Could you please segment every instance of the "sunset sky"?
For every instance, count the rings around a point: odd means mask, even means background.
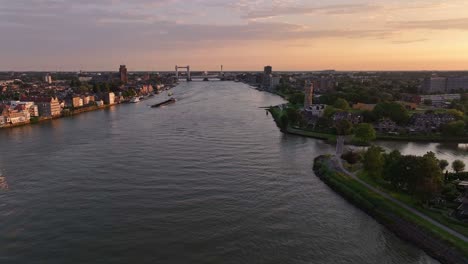
[[[184,65],[190,64],[194,70],[215,70],[223,63],[226,70],[261,70],[264,65],[270,64],[277,70],[320,70],[325,69],[350,70],[468,70],[468,0],[427,0],[423,1],[385,0],[333,0],[323,1],[301,0],[78,0],[0,0],[0,70],[44,70],[48,71],[85,70],[117,70],[120,64],[126,64],[129,70],[172,70],[175,64]]]

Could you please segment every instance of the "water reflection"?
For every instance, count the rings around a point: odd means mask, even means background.
[[[450,163],[458,159],[468,161],[468,144],[448,143],[434,143],[412,142],[383,141],[378,141],[375,143],[387,150],[399,150],[402,154],[407,155],[423,155],[430,151],[434,152],[438,159],[444,159],[450,162]]]
[[[7,183],[6,178],[2,176],[0,176],[0,190],[8,190],[9,188],[8,184]]]

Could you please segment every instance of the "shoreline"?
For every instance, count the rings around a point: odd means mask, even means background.
[[[59,119],[71,117],[85,113],[97,111],[106,109],[122,104],[122,103],[118,104],[115,104],[99,106],[91,106],[78,109],[75,110],[71,113],[65,114],[63,112],[60,116],[48,117],[39,118],[38,120],[26,122],[19,123],[11,125],[5,126],[0,127],[0,130],[5,129],[11,129],[19,127],[23,127],[29,125],[37,125],[45,122],[54,120]]]
[[[422,142],[431,143],[468,143],[468,137],[455,138],[451,137],[445,137],[440,135],[430,136],[426,136],[422,135],[418,136],[401,136],[385,135],[377,134],[375,140],[390,141]],[[275,123],[282,133],[295,135],[318,139],[333,143],[336,142],[337,135],[333,134],[326,133],[306,130],[298,128],[292,128],[288,126],[286,129],[281,128],[278,122],[276,114],[272,110],[271,112],[271,106],[268,110],[272,116]],[[356,144],[350,141],[346,144],[358,146],[364,146],[362,145]],[[277,108],[277,106],[273,106],[273,108]]]
[[[386,199],[382,196],[374,192],[352,178],[340,172],[337,168],[332,165],[333,161],[332,156],[320,156],[314,159],[313,169],[316,175],[328,186],[349,202],[366,213],[401,238],[424,250],[430,256],[445,264],[468,263],[468,250],[467,243],[449,234],[400,206]]]
[[[120,102],[122,103],[106,104],[105,104],[101,106],[93,105],[95,106],[88,106],[72,110],[67,113],[63,110],[60,116],[48,117],[41,117],[37,120],[25,122],[18,123],[0,127],[0,130],[7,129],[11,129],[19,127],[21,127],[29,125],[36,125],[45,122],[57,119],[59,119],[71,117],[85,113],[97,111],[106,109],[119,105],[126,104],[129,102]],[[168,90],[172,89],[178,85],[178,84],[174,86],[171,86]]]

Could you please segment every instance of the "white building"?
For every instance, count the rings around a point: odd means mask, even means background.
[[[309,107],[304,109],[306,112],[311,113],[312,116],[319,117],[323,117],[325,110],[327,106],[328,105],[320,104],[314,104],[310,106]]]
[[[111,93],[106,94],[104,100],[105,103],[110,105],[115,104],[115,94],[113,92],[109,92]]]
[[[49,84],[53,83],[52,82],[52,78],[50,74],[48,74],[44,77],[44,81]]]
[[[10,104],[13,109],[17,107],[19,105],[24,106],[25,109],[29,112],[31,117],[37,117],[39,116],[39,112],[38,107],[34,102],[13,101],[10,101]]]

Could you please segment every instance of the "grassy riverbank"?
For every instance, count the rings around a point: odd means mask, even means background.
[[[319,139],[324,140],[331,142],[336,142],[336,134],[327,133],[322,131],[315,131],[298,127],[292,127],[288,125],[284,128],[281,121],[281,116],[284,115],[284,111],[278,107],[270,107],[268,110],[272,115],[275,122],[282,132],[297,135]],[[419,142],[447,142],[464,143],[468,143],[468,137],[451,137],[443,136],[439,134],[419,135],[398,135],[376,134],[376,140],[400,141]],[[369,145],[352,140],[346,143],[349,144],[359,146],[364,146]]]
[[[335,170],[333,166],[330,157],[322,156],[315,160],[314,165],[314,170],[321,179],[334,190],[342,195],[346,199],[372,216],[381,223],[403,238],[410,241],[425,250],[427,253],[445,263],[468,263],[468,243],[456,237],[415,214],[387,199],[379,194],[372,191],[356,180]]]
[[[450,212],[442,210],[436,211],[432,209],[424,207],[421,203],[416,202],[414,198],[407,194],[395,191],[390,188],[387,183],[383,183],[377,182],[374,178],[369,176],[366,172],[360,171],[357,176],[362,180],[376,188],[390,195],[396,199],[406,204],[427,215],[441,223],[462,234],[468,237],[468,225],[449,216]]]

